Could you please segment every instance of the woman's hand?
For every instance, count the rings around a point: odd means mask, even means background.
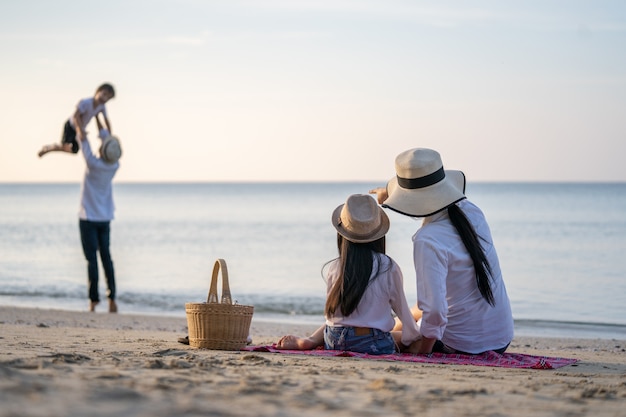
[[[378,187],[373,189],[369,190],[369,194],[376,194],[378,204],[383,204],[384,202],[388,197],[388,193],[386,188],[384,187]]]

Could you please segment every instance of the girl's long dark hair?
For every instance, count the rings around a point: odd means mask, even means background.
[[[457,205],[454,204],[448,207],[448,211],[449,217],[459,234],[473,262],[476,275],[476,282],[479,290],[482,296],[490,305],[495,306],[495,301],[491,288],[490,279],[492,272],[491,267],[487,259],[482,245],[476,232],[465,215]]]
[[[355,311],[368,285],[373,272],[374,277],[380,274],[380,270],[373,271],[374,265],[374,257],[378,254],[385,254],[385,237],[369,243],[353,243],[337,233],[337,243],[339,252],[340,274],[327,296],[325,308],[325,313],[328,318],[334,316],[336,311],[340,311],[343,316],[348,316]],[[376,268],[381,268],[379,261]]]

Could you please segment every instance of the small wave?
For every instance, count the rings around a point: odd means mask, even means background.
[[[323,322],[325,298],[318,297],[286,295],[248,294],[237,297],[233,302],[245,305],[253,305],[255,317],[259,319],[292,323]],[[520,336],[574,338],[592,338],[626,340],[626,324],[528,319],[515,319],[515,335]],[[79,309],[86,308],[86,289],[81,286],[62,288],[51,286],[43,286],[36,289],[21,288],[13,286],[0,290],[0,304],[7,305],[61,309]],[[125,291],[118,296],[118,303],[122,311],[141,314],[155,314],[185,317],[185,303],[204,301],[187,293],[151,293],[135,291]]]
[[[565,338],[590,338],[609,339],[626,340],[626,324],[590,322],[577,322],[525,319],[515,319],[515,333],[519,336],[535,336]]]

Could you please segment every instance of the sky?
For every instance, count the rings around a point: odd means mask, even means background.
[[[626,181],[626,2],[619,0],[460,1],[342,0],[215,0],[112,0],[105,2],[65,0],[0,0],[0,182],[80,182],[85,167],[81,155],[52,153],[38,159],[40,146],[60,141],[63,126],[80,99],[93,96],[98,85],[108,81],[116,87],[116,97],[106,105],[114,134],[120,138],[124,150],[116,182],[281,181],[385,181],[394,175],[394,158],[404,150],[423,146],[440,152],[445,168],[464,170],[469,181]],[[98,145],[94,120],[88,128],[91,143]]]

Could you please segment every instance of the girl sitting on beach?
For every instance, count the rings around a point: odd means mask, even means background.
[[[299,337],[292,335],[283,336],[276,344],[277,349],[309,350],[321,346],[331,350],[340,350],[374,354],[387,354],[397,352],[396,344],[408,346],[419,338],[419,332],[405,297],[402,273],[395,261],[385,254],[385,236],[389,228],[389,219],[373,198],[367,195],[350,195],[345,203],[334,209],[331,222],[337,231],[339,257],[326,264],[327,297],[325,308],[326,323],[308,337]],[[402,332],[390,332],[394,326],[393,309],[402,325]]]

